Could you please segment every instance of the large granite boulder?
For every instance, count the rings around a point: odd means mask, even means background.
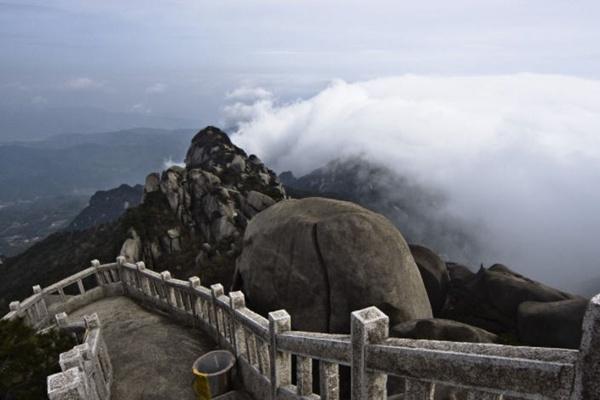
[[[530,301],[521,303],[518,308],[518,334],[519,340],[526,344],[534,346],[571,348],[575,349],[579,348],[581,338],[583,318],[589,301],[585,299],[573,299],[553,302],[532,302]]]
[[[352,203],[321,198],[307,198],[300,200],[285,200],[275,204],[255,216],[249,223],[244,236],[244,247],[237,264],[236,288],[242,288],[251,307],[261,313],[283,308],[291,314],[293,329],[340,333],[349,331],[351,312],[372,305],[377,306],[390,317],[391,325],[414,319],[431,318],[432,313],[423,282],[406,242],[398,230],[384,217]]]
[[[439,313],[445,304],[449,281],[449,276],[447,267],[440,257],[431,250],[423,246],[412,244],[408,246],[416,263],[424,283],[434,315]]]
[[[450,320],[433,318],[434,319],[426,319],[409,321],[393,326],[390,331],[390,335],[394,337],[417,339],[438,340],[462,342],[487,343],[494,343],[498,342],[498,336],[483,329],[459,322]]]

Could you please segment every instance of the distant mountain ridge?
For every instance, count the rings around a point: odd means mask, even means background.
[[[121,131],[81,135],[62,135],[35,142],[14,142],[10,144],[0,144],[0,188],[0,204],[4,203],[59,195],[82,194],[90,195],[98,190],[113,188],[123,183],[132,184],[142,183],[148,171],[162,169],[165,160],[180,157],[186,151],[192,131],[182,130],[134,129]]]
[[[89,205],[79,213],[66,229],[68,230],[79,231],[88,229],[98,225],[109,223],[115,221],[125,213],[127,209],[138,206],[142,200],[143,190],[143,186],[139,185],[131,186],[124,184],[114,189],[96,192],[90,199]]]

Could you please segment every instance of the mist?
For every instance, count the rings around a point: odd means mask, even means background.
[[[481,262],[485,265],[501,262],[530,277],[567,290],[588,294],[600,291],[600,249],[596,238],[600,223],[597,207],[600,201],[600,126],[600,81],[563,75],[513,74],[463,77],[405,75],[353,82],[334,81],[314,96],[290,102],[279,101],[276,93],[268,93],[261,88],[239,90],[244,96],[231,96],[224,112],[226,125],[236,127],[233,138],[236,144],[259,156],[277,171],[291,170],[298,176],[322,166],[332,159],[359,155],[444,194],[447,200],[444,210],[448,217],[486,228],[475,232],[483,249]]]

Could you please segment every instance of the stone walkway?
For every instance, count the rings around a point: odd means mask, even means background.
[[[116,297],[102,300],[86,306],[69,316],[69,320],[75,320],[86,314],[98,313],[103,329],[103,333],[113,365],[115,377],[113,388],[112,400],[165,400],[172,399],[191,400],[195,398],[191,386],[193,379],[191,367],[197,357],[216,348],[216,344],[199,331],[180,325],[165,317],[148,311],[126,297]]]

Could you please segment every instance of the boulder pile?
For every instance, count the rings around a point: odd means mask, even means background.
[[[232,274],[234,261],[241,250],[241,241],[248,221],[260,211],[285,198],[285,192],[275,173],[266,167],[256,155],[249,156],[241,149],[233,144],[227,134],[217,128],[209,126],[201,131],[193,138],[185,159],[185,166],[172,166],[161,173],[152,173],[147,176],[144,188],[142,209],[152,210],[153,205],[157,205],[150,221],[145,221],[146,225],[158,225],[151,230],[146,226],[136,228],[147,232],[136,232],[135,223],[130,232],[130,239],[124,243],[122,253],[132,261],[141,259],[150,264],[157,264],[166,255],[175,255],[193,251],[195,260],[196,272],[207,264],[218,259],[222,264],[231,264],[231,270],[227,273]],[[156,216],[157,212],[163,213],[163,204],[167,205],[169,215]],[[181,261],[185,263],[190,261],[185,257]]]

